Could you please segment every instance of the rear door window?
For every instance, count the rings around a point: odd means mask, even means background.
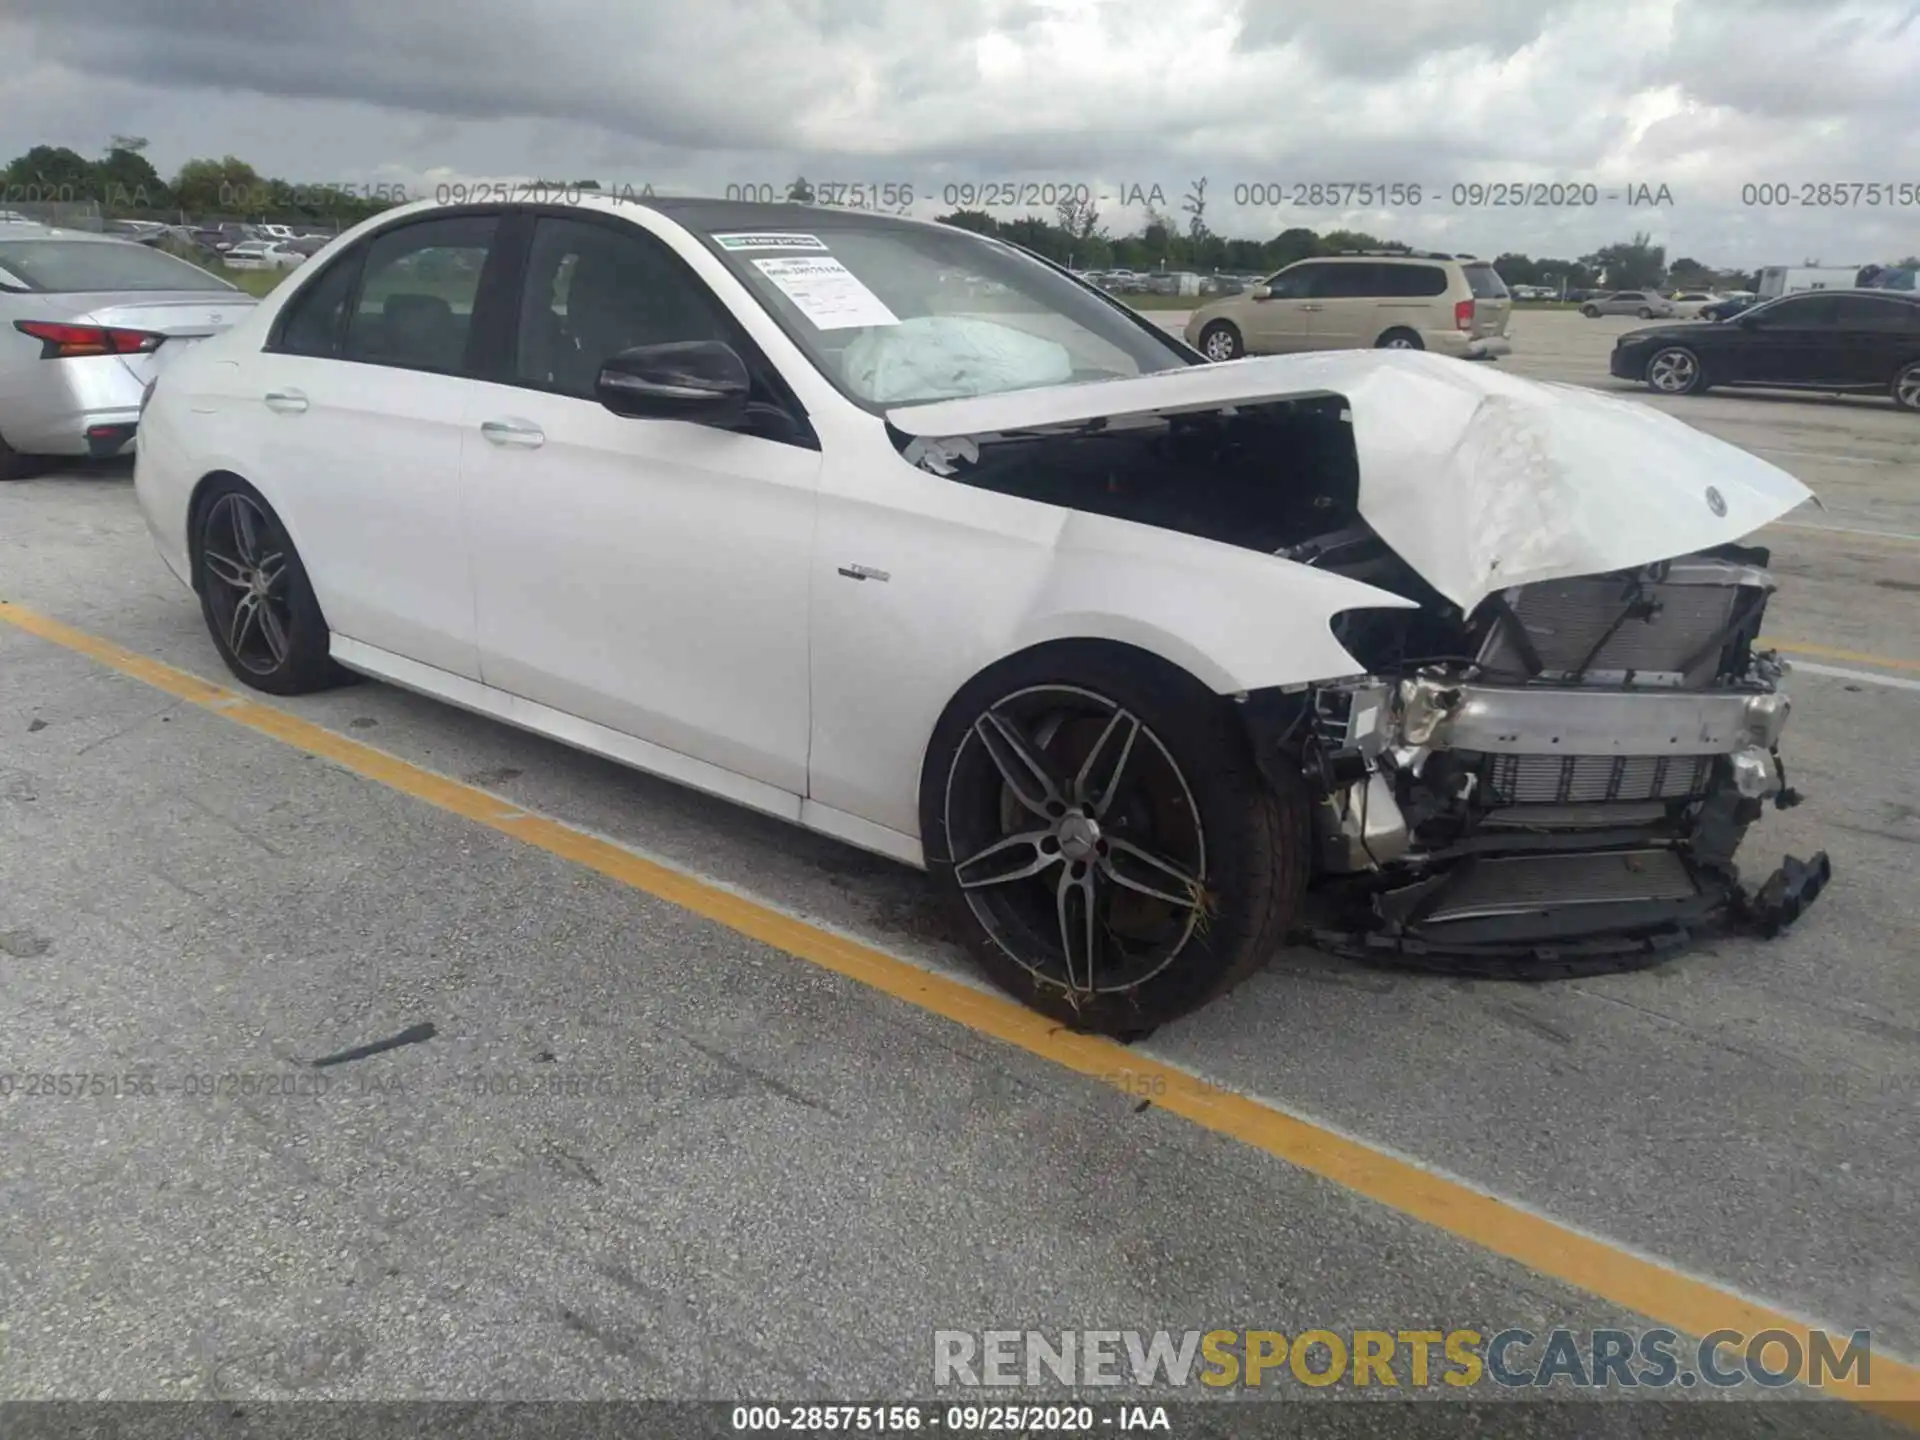
[[[1920,318],[1920,307],[1893,300],[1859,296],[1839,296],[1837,300],[1837,323],[1841,329],[1881,332],[1906,332],[1915,328],[1916,318]]]
[[[325,270],[305,286],[292,298],[278,323],[278,336],[272,348],[289,354],[326,358],[337,357],[345,327],[344,322],[359,273],[361,255],[356,252],[328,265]]]
[[[499,222],[496,216],[468,215],[405,224],[377,236],[367,247],[358,302],[348,319],[341,353],[344,359],[450,374],[466,370],[468,341],[482,275]]]
[[[1313,293],[1321,298],[1363,298],[1378,297],[1386,293],[1382,271],[1390,267],[1358,262],[1333,264],[1321,267],[1327,273]]]
[[[1405,264],[1392,264],[1381,266],[1384,295],[1402,298],[1429,298],[1444,295],[1449,287],[1446,272],[1438,266]]]
[[[1765,328],[1776,329],[1833,328],[1837,317],[1837,297],[1808,294],[1780,300],[1756,315],[1756,321]]]

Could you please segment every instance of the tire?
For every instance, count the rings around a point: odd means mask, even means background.
[[[1382,334],[1376,342],[1376,348],[1411,350],[1425,350],[1424,343],[1416,332],[1405,328],[1394,328]]]
[[[0,483],[27,479],[40,471],[41,466],[34,458],[15,451],[5,442],[4,438],[0,438]]]
[[[1599,318],[1601,312],[1597,307],[1591,304],[1582,305],[1580,312],[1585,318]]]
[[[1920,412],[1920,361],[1916,361],[1905,366],[1899,371],[1891,385],[1891,394],[1895,404],[1908,412]]]
[[[194,508],[190,529],[192,574],[211,638],[231,673],[251,688],[275,695],[298,695],[330,688],[351,678],[330,659],[328,628],[298,555],[281,522],[258,492],[238,479],[215,481]]]
[[[1637,317],[1646,320],[1654,319],[1654,312],[1649,308],[1644,306],[1636,311]]]
[[[1092,642],[1070,642],[1030,651],[991,668],[964,688],[937,725],[923,772],[921,810],[928,868],[955,927],[982,970],[1000,989],[1070,1029],[1133,1040],[1220,997],[1260,967],[1284,942],[1304,894],[1311,856],[1305,788],[1278,793],[1261,777],[1232,706],[1188,676],[1151,657]],[[1021,763],[1023,753],[1045,769],[1045,780]]]
[[[1211,361],[1220,362],[1241,358],[1247,354],[1242,335],[1233,323],[1226,321],[1215,321],[1208,324],[1200,334],[1198,347]]]
[[[1697,353],[1684,346],[1667,346],[1657,351],[1649,358],[1643,378],[1648,388],[1656,393],[1667,395],[1699,394],[1708,389],[1703,365]]]

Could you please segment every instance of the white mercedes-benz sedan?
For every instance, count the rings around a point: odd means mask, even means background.
[[[162,557],[198,594],[215,647],[244,683],[296,695],[360,673],[431,695],[925,868],[950,902],[956,932],[996,983],[1067,1025],[1136,1036],[1223,993],[1292,936],[1359,958],[1525,978],[1631,966],[1717,928],[1779,929],[1812,900],[1829,873],[1824,854],[1743,884],[1732,856],[1768,804],[1792,804],[1777,746],[1788,712],[1781,662],[1756,644],[1772,585],[1765,550],[1736,543],[1809,497],[1785,472],[1639,404],[1414,352],[1343,352],[1214,363],[1068,272],[1004,243],[938,224],[844,210],[586,195],[577,205],[401,206],[339,237],[236,327],[186,353],[148,392],[138,432],[136,490]]]

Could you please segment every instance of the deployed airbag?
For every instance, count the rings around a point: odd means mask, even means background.
[[[956,316],[927,316],[904,320],[900,324],[868,329],[847,347],[842,363],[845,380],[857,394],[878,403],[967,397],[1062,383],[1071,379],[1073,364],[1068,350],[1062,345],[992,321]]]

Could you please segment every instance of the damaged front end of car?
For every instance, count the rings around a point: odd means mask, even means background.
[[[1743,884],[1734,854],[1767,808],[1797,805],[1779,748],[1791,708],[1781,660],[1756,646],[1773,583],[1765,550],[1725,546],[1632,570],[1517,586],[1490,596],[1463,618],[1443,605],[1418,611],[1354,611],[1336,618],[1334,632],[1369,672],[1255,706],[1250,719],[1265,711],[1264,764],[1302,766],[1312,793],[1317,876],[1312,943],[1355,958],[1490,975],[1539,977],[1631,968],[1716,931],[1778,934],[1816,898],[1832,872],[1826,854],[1787,860],[1760,885]]]
[[[1368,351],[1257,358],[1133,378],[907,407],[887,419],[918,464],[959,481],[1258,552],[1273,562],[1271,610],[1221,611],[1219,635],[1271,638],[1271,652],[1235,671],[1274,676],[1231,691],[1270,784],[1293,796],[1305,779],[1313,810],[1313,911],[1302,939],[1360,959],[1495,976],[1537,977],[1633,968],[1716,931],[1778,934],[1815,900],[1832,873],[1826,854],[1787,859],[1758,884],[1744,883],[1734,857],[1766,808],[1797,804],[1778,747],[1790,710],[1783,663],[1759,642],[1773,588],[1769,553],[1745,540],[1815,496],[1794,477],[1754,455],[1635,402],[1416,353]],[[1318,609],[1331,592],[1302,589],[1302,570],[1358,585],[1374,598]],[[1117,552],[1116,537],[1066,524],[1056,544]],[[1317,643],[1330,630],[1347,673],[1326,669]]]

